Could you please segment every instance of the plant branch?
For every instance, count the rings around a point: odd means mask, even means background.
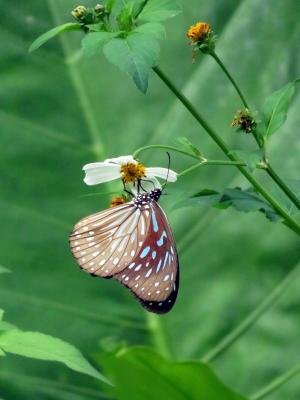
[[[199,160],[203,159],[199,156],[198,158],[197,156],[173,146],[165,145],[149,145],[140,148],[133,153],[133,158],[138,158],[139,155],[143,152],[149,149],[157,149],[157,148],[169,150],[177,152],[193,158]]]
[[[263,399],[278,389],[298,374],[300,373],[300,365],[298,365],[276,378],[270,383],[262,389],[252,396],[249,398],[252,400],[259,400]]]
[[[223,166],[238,166],[236,165],[245,166],[247,165],[246,163],[237,161],[237,162],[232,161],[220,160],[203,160],[203,161],[188,168],[182,171],[182,172],[178,174],[178,177],[181,177],[189,173],[202,166],[210,165],[214,166],[218,165],[218,166],[222,165]]]
[[[224,153],[231,161],[240,161],[236,156],[232,154],[226,144],[223,140],[208,123],[200,114],[191,103],[175,86],[168,78],[158,67],[154,67],[153,70],[181,102],[186,108],[206,131]],[[256,179],[245,167],[237,165],[237,167],[240,171],[252,185],[256,191],[260,193],[272,206],[277,213],[283,218],[286,225],[300,236],[300,226],[288,213],[285,209],[283,209],[276,199],[267,192],[264,188]]]
[[[249,107],[244,95],[230,73],[221,60],[214,51],[210,53],[209,53],[215,60],[221,68],[228,78],[233,85],[237,92],[245,108],[249,109]]]
[[[265,169],[268,174],[277,184],[298,209],[299,211],[300,209],[300,200],[296,195],[286,184],[278,175],[268,162],[266,162],[266,167]]]
[[[202,357],[202,362],[210,362],[214,360],[218,357],[223,353],[245,333],[250,329],[265,312],[269,310],[286,290],[294,281],[296,277],[300,272],[300,263],[298,263],[289,273],[273,290],[264,301],[253,310],[248,317],[247,317],[234,329],[227,335],[212,349]]]

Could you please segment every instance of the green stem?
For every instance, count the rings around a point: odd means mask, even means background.
[[[215,59],[215,60],[221,68],[230,81],[233,85],[237,92],[245,108],[249,109],[247,102],[242,92],[230,73],[223,63],[214,51],[209,54]]]
[[[162,322],[161,317],[155,314],[148,312],[146,314],[148,328],[151,335],[153,344],[156,349],[159,353],[165,357],[170,359],[171,357],[171,352],[170,347],[167,340],[164,328],[162,325]]]
[[[212,349],[206,354],[202,358],[202,362],[210,362],[214,360],[218,357],[224,352],[246,332],[250,329],[265,312],[269,310],[286,290],[294,281],[296,277],[300,272],[300,264],[299,262],[279,284],[278,284],[264,301],[252,311],[250,315],[246,318],[234,329],[227,335]]]
[[[133,157],[134,158],[136,159],[141,153],[149,149],[159,149],[157,148],[164,149],[174,151],[180,153],[198,160],[199,160],[203,159],[199,156],[198,158],[197,156],[173,146],[165,145],[149,145],[140,148],[134,152]]]
[[[270,177],[273,179],[282,190],[298,209],[300,210],[300,200],[286,184],[278,175],[274,169],[273,169],[269,163],[267,163],[265,169]]]
[[[241,161],[236,158],[234,154],[232,154],[226,144],[223,140],[208,123],[200,114],[187,98],[179,91],[169,79],[158,67],[154,67],[153,69],[155,72],[166,85],[174,94],[207,132],[228,158],[232,161]],[[252,185],[255,189],[258,192],[269,202],[277,213],[285,220],[285,224],[291,229],[299,235],[300,235],[300,225],[290,216],[286,210],[282,208],[275,198],[272,197],[256,179],[245,167],[237,165],[237,167],[240,171]]]
[[[275,379],[265,387],[258,392],[249,398],[252,400],[259,400],[263,399],[278,389],[287,382],[300,373],[300,365],[298,365]]]

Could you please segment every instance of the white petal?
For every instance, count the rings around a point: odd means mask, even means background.
[[[153,175],[151,178],[147,177],[141,181],[139,188],[139,193],[150,192],[154,190],[155,189],[160,189],[162,188],[160,183]],[[138,188],[137,184],[130,186],[130,189],[134,195],[137,195],[138,193],[137,186]]]
[[[130,155],[128,156],[123,156],[115,158],[105,160],[104,162],[111,163],[119,165],[130,163],[138,164],[137,163],[137,161]]]
[[[84,180],[84,182],[88,185],[94,185],[114,180],[120,178],[120,168],[118,165],[114,165],[106,163],[91,163],[93,164],[88,164],[83,167],[83,171],[84,170],[86,174]]]
[[[166,178],[168,182],[175,182],[177,179],[177,174],[176,172],[172,170],[168,170],[167,168],[153,167],[151,168],[146,168],[146,176],[151,178],[151,177],[155,176],[162,179],[166,180]]]

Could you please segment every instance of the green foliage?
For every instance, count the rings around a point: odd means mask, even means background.
[[[166,38],[166,31],[163,25],[162,24],[153,22],[154,23],[146,23],[135,28],[133,32],[137,32],[144,33],[151,35],[157,39],[158,40],[162,40]]]
[[[102,49],[102,45],[104,44],[113,38],[118,35],[118,32],[107,32],[103,31],[101,32],[97,32],[86,35],[82,41],[82,45],[83,51],[86,56],[94,56],[99,53]]]
[[[105,45],[103,49],[105,55],[109,61],[131,76],[138,88],[144,93],[147,91],[149,74],[152,67],[156,65],[159,59],[159,45],[155,38],[151,35],[144,33],[131,33],[125,38],[115,38]]]
[[[48,31],[40,36],[33,42],[29,48],[29,51],[32,52],[38,49],[47,42],[58,35],[65,32],[76,31],[80,30],[82,29],[82,25],[78,23],[66,23],[61,25],[60,25]]]
[[[177,0],[149,0],[140,15],[140,19],[145,21],[156,22],[163,21],[174,17],[181,12],[181,8]]]
[[[263,116],[262,121],[258,128],[259,133],[263,137],[265,141],[283,125],[287,118],[287,113],[294,95],[295,91],[296,84],[300,80],[296,80],[289,83],[268,97],[266,99],[263,106],[262,111]]]
[[[254,192],[252,189],[244,190],[237,188],[228,188],[221,192],[215,191],[216,190],[205,189],[195,194],[186,202],[182,202],[177,206],[191,205],[195,206],[202,205],[222,209],[226,209],[232,206],[236,211],[249,212],[255,212],[259,211],[265,214],[268,219],[273,222],[279,220],[279,217],[276,212],[259,194]]]
[[[109,384],[109,381],[94,368],[91,365],[75,347],[59,339],[37,332],[26,332],[16,329],[9,329],[0,334],[0,350],[5,353],[10,353],[32,358],[42,360],[55,361],[63,363],[67,366],[75,371],[86,374]]]
[[[180,400],[190,399],[191,400],[246,400],[246,398],[235,393],[224,385],[217,377],[210,367],[202,363],[196,362],[189,362],[179,363],[168,361],[156,353],[146,348],[132,348],[130,349],[121,351],[115,355],[107,355],[102,362],[103,367],[105,371],[115,384],[113,394],[120,400],[150,400],[163,398],[167,399]]]
[[[1,92],[5,100],[0,109],[2,154],[0,162],[2,172],[0,219],[4,228],[0,252],[1,264],[11,266],[15,273],[2,275],[0,281],[1,308],[5,308],[15,323],[27,331],[38,330],[60,337],[81,349],[85,355],[94,354],[99,340],[111,336],[127,341],[129,345],[146,344],[157,349],[158,333],[148,328],[147,317],[125,289],[113,282],[89,277],[79,271],[69,252],[67,238],[73,224],[80,218],[106,208],[111,196],[82,198],[85,194],[116,190],[115,186],[107,188],[87,188],[82,182],[82,166],[87,163],[122,154],[129,154],[141,145],[156,143],[170,143],[177,135],[186,135],[212,158],[220,157],[208,137],[196,126],[178,101],[174,101],[158,80],[154,78],[149,96],[141,96],[118,71],[99,59],[78,60],[71,64],[64,61],[78,53],[78,35],[63,35],[63,48],[58,40],[29,58],[26,50],[33,37],[49,27],[62,23],[74,5],[74,0],[52,1],[58,11],[52,16],[44,2],[10,0],[0,16],[1,46]],[[247,215],[196,207],[174,213],[171,209],[177,195],[166,195],[160,200],[174,231],[180,252],[181,286],[178,301],[172,313],[158,320],[173,358],[182,360],[199,359],[254,308],[299,259],[299,240],[279,224],[270,224],[258,214]],[[299,5],[293,0],[208,2],[204,0],[192,0],[184,5],[185,11],[180,20],[168,21],[168,36],[172,39],[164,47],[161,64],[205,116],[213,116],[213,124],[236,149],[241,146],[239,138],[228,130],[230,116],[240,105],[236,95],[217,68],[210,61],[191,65],[190,50],[185,44],[184,31],[194,20],[195,10],[212,22],[219,37],[219,48],[226,63],[253,104],[258,104],[262,98],[284,82],[292,81],[300,67],[295,40],[299,35]],[[253,329],[214,363],[214,369],[223,382],[243,393],[253,393],[275,376],[298,362],[297,336],[299,332],[298,297],[300,280],[296,279],[285,297],[268,315],[263,316]],[[12,356],[0,359],[0,392],[3,399],[42,400],[85,400],[100,396],[98,381],[72,372],[56,363],[43,363]],[[287,122],[282,128],[283,135],[274,136],[272,144],[272,159],[283,176],[297,176],[300,167],[296,144],[298,139],[299,113],[295,102],[291,108]],[[180,193],[227,182],[229,186],[245,184],[233,167],[221,168],[206,167],[180,180],[176,186]],[[269,400],[288,400],[300,397],[299,379],[295,379],[272,396]],[[160,152],[149,152],[142,157],[147,165],[165,165],[165,155]],[[187,160],[174,155],[171,165],[180,171],[189,165]],[[44,391],[43,378],[53,390],[51,394]],[[274,36],[274,22],[269,15],[276,16],[276,31],[281,34]],[[56,383],[64,388],[58,397]],[[233,45],[238,38],[239,48]]]
[[[201,152],[196,145],[191,142],[190,140],[185,137],[181,137],[177,138],[176,142],[180,147],[180,148],[193,156],[199,158],[200,160],[202,156]]]

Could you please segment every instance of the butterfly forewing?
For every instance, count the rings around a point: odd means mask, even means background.
[[[170,227],[163,211],[157,203],[153,201],[148,208],[144,207],[141,211],[142,215],[149,221],[146,239],[142,244],[137,255],[128,266],[121,272],[116,274],[114,277],[131,290],[141,302],[144,307],[151,311],[162,313],[169,311],[172,307],[176,300],[178,290],[179,278],[178,260],[175,241]]]
[[[137,254],[139,247],[139,242],[146,236],[147,226],[147,222],[141,214],[140,210],[134,207],[132,203],[128,203],[125,205],[118,206],[83,219],[76,224],[70,238],[71,249],[81,268],[94,275],[105,277],[110,277],[125,268]],[[138,238],[138,231],[140,236]]]

